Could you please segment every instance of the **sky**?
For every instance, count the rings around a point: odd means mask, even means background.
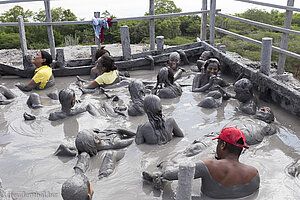
[[[142,16],[149,11],[149,0],[111,0],[107,1],[93,0],[51,0],[50,3],[51,8],[61,7],[65,9],[69,9],[80,19],[84,18],[86,20],[92,19],[94,10],[95,11],[103,12],[107,9],[110,13],[119,18],[128,17],[135,17]],[[264,6],[255,5],[242,2],[238,2],[234,0],[217,0],[216,5],[217,9],[221,9],[221,13],[230,14],[240,13],[245,11],[250,8],[264,9],[268,11],[272,9]],[[34,11],[44,10],[44,5],[43,0],[39,2],[28,2],[18,3],[4,4],[0,4],[0,14],[12,8],[16,5],[21,5],[24,9],[28,9]],[[202,0],[173,0],[177,7],[181,8],[183,13],[184,12],[200,11],[202,6]],[[280,5],[286,5],[288,0],[255,0],[258,1],[265,2]],[[295,0],[294,7],[300,8],[300,0]],[[285,10],[280,10],[281,13]]]

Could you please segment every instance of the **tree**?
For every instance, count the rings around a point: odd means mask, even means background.
[[[51,17],[53,22],[58,21],[77,21],[77,18],[75,14],[69,9],[63,9],[62,7],[58,7],[58,8],[51,9]],[[46,15],[45,10],[41,10],[37,13],[35,13],[34,19],[35,21],[44,22],[46,21]]]
[[[1,22],[18,22],[18,16],[23,16],[24,21],[27,22],[31,19],[34,13],[32,11],[28,10],[24,11],[23,7],[19,6],[16,6],[1,14],[0,19]]]
[[[160,14],[177,13],[181,12],[182,11],[181,9],[176,7],[175,3],[171,0],[155,0],[154,7],[155,13],[156,15]]]

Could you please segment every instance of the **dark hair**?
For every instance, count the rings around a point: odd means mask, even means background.
[[[95,55],[95,59],[97,60],[106,53],[108,53],[110,56],[110,52],[108,50],[104,49],[105,47],[106,46],[102,46],[99,50],[98,48]]]
[[[105,69],[104,73],[105,72],[109,72],[117,69],[116,65],[115,64],[114,59],[109,56],[103,55],[105,56],[100,57],[96,62],[96,65],[97,69],[101,71],[101,64]]]
[[[42,59],[46,59],[46,61],[41,64],[44,65],[49,65],[50,67],[50,63],[51,65],[53,58],[52,60],[52,56],[47,52],[42,50],[40,50]]]
[[[227,143],[226,144],[226,149],[228,152],[229,153],[235,154],[236,155],[240,155],[242,151],[243,148],[241,147],[236,146],[225,141],[221,139],[219,139],[219,141]],[[235,143],[239,144],[244,145],[244,142],[242,137]]]

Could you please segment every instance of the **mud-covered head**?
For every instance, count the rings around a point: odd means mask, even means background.
[[[85,152],[89,154],[91,156],[93,156],[97,154],[97,145],[100,144],[100,140],[98,139],[97,134],[92,131],[87,130],[83,130],[78,133],[75,142],[75,144],[79,154],[83,152]]]
[[[179,68],[180,60],[180,54],[177,52],[172,52],[169,56],[169,62],[168,60],[169,65],[173,70],[177,70],[178,66]]]
[[[253,98],[253,88],[252,84],[250,80],[246,78],[243,78],[239,80],[234,84],[234,90],[236,93],[235,98],[242,102],[246,102],[251,99]]]
[[[157,144],[164,144],[171,140],[171,138],[169,138],[169,135],[166,130],[165,125],[165,121],[162,114],[162,109],[161,102],[159,97],[155,95],[147,95],[144,100],[144,109],[148,117],[149,122],[151,125],[157,138]]]
[[[205,73],[210,76],[214,75],[218,75],[217,74],[219,71],[220,64],[218,60],[215,58],[211,58],[207,60],[206,60],[203,66],[204,73]]]
[[[61,191],[61,194],[64,200],[91,200],[92,198],[93,190],[92,192],[92,187],[88,179],[85,175],[81,173],[78,173],[76,174],[63,183]]]
[[[164,67],[162,68],[161,68],[157,76],[157,85],[160,84],[165,84],[166,86],[174,83],[174,73],[169,68],[165,67]]]
[[[137,99],[143,100],[142,99],[144,98],[145,94],[145,87],[143,83],[141,81],[137,80],[134,80],[130,82],[129,86],[129,90],[132,100]]]
[[[106,55],[106,56],[110,56],[110,52],[106,49],[105,50],[105,46],[102,46],[99,50],[99,47],[96,51],[95,58],[97,61],[101,56]]]
[[[65,112],[69,112],[74,105],[75,105],[75,101],[76,99],[74,90],[70,89],[64,89],[59,92],[59,102],[61,103],[62,109]]]
[[[161,101],[159,97],[155,95],[147,95],[144,100],[144,109],[147,114],[150,114],[154,116],[162,116],[162,110]]]
[[[210,51],[205,51],[200,55],[199,59],[205,61],[213,57],[213,53]]]
[[[267,123],[270,123],[274,121],[274,115],[272,111],[269,107],[260,107],[258,111],[257,113],[256,111],[255,117],[258,119],[263,121]]]

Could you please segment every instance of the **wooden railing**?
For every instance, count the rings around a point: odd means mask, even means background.
[[[200,40],[206,40],[207,28],[207,13],[209,13],[209,40],[211,45],[214,45],[215,37],[215,31],[216,31],[242,39],[262,46],[262,42],[216,27],[215,26],[215,19],[216,15],[249,24],[281,32],[283,33],[280,48],[278,47],[272,46],[272,50],[276,51],[280,53],[278,64],[278,74],[282,74],[284,71],[284,67],[286,56],[290,56],[295,58],[300,59],[300,55],[287,50],[288,46],[288,35],[292,34],[300,37],[300,31],[292,30],[290,29],[291,25],[292,13],[293,11],[300,12],[300,8],[293,8],[294,0],[287,0],[287,6],[276,5],[271,3],[267,3],[250,0],[235,0],[237,1],[286,10],[285,22],[284,23],[284,28],[258,22],[234,16],[223,14],[220,9],[216,9],[216,0],[210,0],[210,10],[207,9],[207,0],[202,0],[202,6],[201,11],[178,13],[155,15],[154,12],[154,0],[149,0],[149,13],[152,15],[138,17],[120,18],[114,19],[113,22],[121,21],[142,20],[150,20],[149,32],[150,34],[150,50],[154,50],[155,44],[155,26],[154,19],[169,17],[175,17],[180,16],[201,14],[201,25]],[[46,22],[23,22],[23,18],[19,17],[19,23],[0,23],[0,26],[19,26],[20,33],[21,47],[24,55],[27,49],[25,34],[25,26],[47,26],[51,55],[55,57],[55,46],[52,26],[59,25],[69,25],[92,24],[92,20],[86,21],[74,21],[52,22],[50,8],[50,0],[10,0],[8,1],[0,1],[0,4],[23,2],[42,1],[44,2],[46,14]],[[100,12],[95,12],[93,16],[100,16]],[[95,40],[96,44],[99,44],[99,40]]]
[[[269,7],[282,9],[286,10],[286,12],[284,24],[284,28],[278,27],[271,25],[254,21],[233,16],[220,13],[219,11],[214,12],[215,7],[212,5],[210,12],[211,14],[215,13],[220,16],[231,19],[241,22],[273,30],[278,31],[283,33],[282,36],[280,48],[279,47],[271,46],[272,50],[276,51],[280,53],[278,63],[278,67],[277,74],[284,74],[284,68],[286,57],[285,55],[300,59],[300,55],[287,50],[288,46],[288,38],[289,34],[294,34],[292,35],[300,36],[300,31],[291,30],[291,25],[292,15],[293,11],[300,12],[300,8],[293,8],[294,0],[287,0],[287,6],[276,5],[271,3],[267,3],[250,0],[234,0],[237,1],[254,4]],[[215,21],[210,21],[210,32],[215,31],[215,30],[224,34],[230,35],[235,37],[241,39],[257,44],[262,45],[262,42],[257,40],[234,33],[217,27],[215,27]],[[211,34],[210,43],[213,44],[214,42],[214,35]],[[215,4],[216,0],[211,0],[211,5]],[[262,64],[265,61],[261,60]],[[261,59],[267,59],[262,57]]]

